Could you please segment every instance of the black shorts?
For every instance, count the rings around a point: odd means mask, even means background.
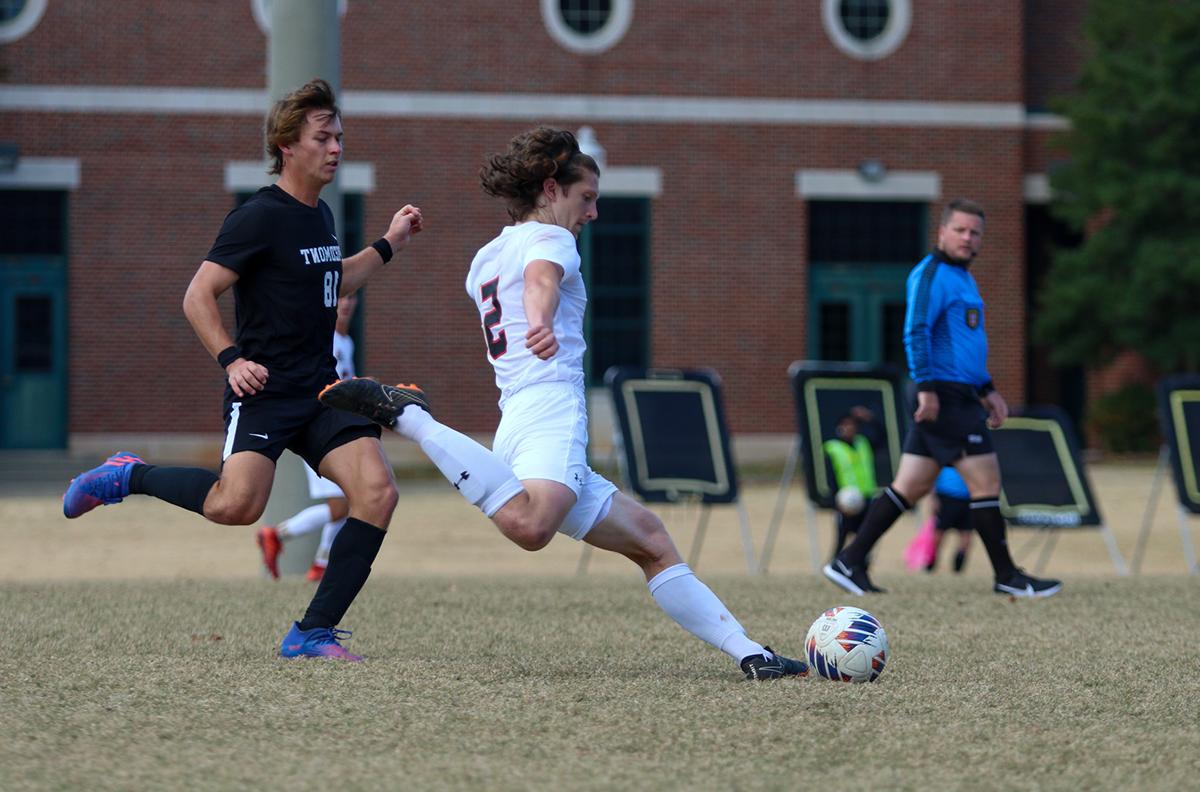
[[[970,520],[970,501],[948,495],[937,494],[939,505],[936,517],[936,526],[939,531],[954,529],[966,532],[971,531]]]
[[[382,428],[367,419],[342,410],[333,409],[321,404],[314,396],[286,397],[259,394],[249,397],[233,397],[228,391],[223,405],[226,431],[222,462],[235,452],[254,451],[276,462],[285,448],[297,454],[315,471],[319,471],[320,463],[327,453],[338,447],[361,437],[380,438]]]
[[[986,423],[987,414],[974,388],[968,385],[956,383],[936,383],[936,392],[939,398],[939,414],[936,421],[915,423],[907,436],[903,452],[933,458],[940,466],[948,465],[965,456],[989,454],[994,451],[989,430]]]

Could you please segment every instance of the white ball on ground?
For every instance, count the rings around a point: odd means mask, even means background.
[[[888,639],[883,627],[875,617],[862,609],[846,606],[840,606],[826,610],[810,627],[805,639],[805,653],[810,666],[819,676],[827,679],[851,683],[862,683],[876,680],[884,669],[889,654]]]
[[[847,486],[839,489],[835,496],[835,504],[838,510],[848,516],[854,516],[860,513],[863,509],[865,505],[865,498],[861,490],[854,486]]]

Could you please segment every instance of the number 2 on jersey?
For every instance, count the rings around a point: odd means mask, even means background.
[[[497,277],[481,286],[481,295],[484,302],[490,301],[492,307],[483,314],[482,321],[486,344],[490,355],[493,359],[497,359],[507,351],[507,338],[505,329],[494,334],[493,329],[502,321],[502,308],[498,296],[499,286]]]
[[[324,305],[327,307],[336,307],[338,303],[340,273],[335,270],[329,270],[324,273]]]

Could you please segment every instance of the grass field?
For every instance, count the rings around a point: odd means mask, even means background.
[[[1188,788],[1200,774],[1199,594],[1194,580],[1085,581],[1047,602],[1026,602],[982,594],[972,581],[947,577],[919,579],[900,593],[868,603],[891,633],[892,659],[878,683],[856,687],[816,679],[745,683],[727,658],[688,637],[659,613],[637,581],[597,577],[583,580],[445,579],[376,579],[346,620],[357,631],[349,646],[369,656],[365,664],[276,660],[273,646],[308,587],[296,581],[270,587],[247,581],[14,584],[0,588],[8,638],[0,662],[5,702],[0,711],[0,761],[6,790],[278,787],[560,789],[666,788],[783,789],[803,785],[899,788]],[[810,619],[841,598],[813,576],[719,579],[712,582],[754,635],[795,652]]]
[[[262,580],[250,529],[221,528],[151,499],[136,498],[68,523],[55,496],[35,493],[0,496],[0,613],[0,789],[239,789],[268,786],[295,789],[792,789],[801,785],[914,789],[1191,789],[1200,777],[1200,578],[1186,575],[1173,513],[1160,507],[1139,578],[1118,578],[1095,531],[1066,533],[1045,570],[1067,582],[1063,594],[1041,602],[1015,601],[993,595],[981,547],[962,576],[907,573],[899,555],[916,526],[905,520],[881,541],[874,567],[890,594],[862,601],[887,627],[893,653],[879,683],[856,687],[814,679],[745,683],[730,659],[690,637],[660,613],[629,562],[596,553],[587,576],[576,576],[579,546],[561,538],[536,555],[517,550],[441,485],[403,481],[401,506],[372,578],[342,625],[356,631],[348,646],[369,659],[361,665],[276,659],[277,642],[312,594],[311,583]],[[823,609],[850,599],[812,572],[800,491],[792,494],[769,576],[747,576],[732,509],[714,516],[698,570],[757,639],[796,654],[808,625]],[[1103,512],[1127,558],[1138,534],[1152,468],[1143,465],[1092,468]],[[774,486],[748,487],[744,497],[759,548],[776,499]],[[664,514],[685,554],[691,545],[695,512]]]

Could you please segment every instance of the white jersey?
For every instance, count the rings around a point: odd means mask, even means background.
[[[353,339],[348,335],[343,335],[335,331],[333,337],[333,344],[332,351],[335,358],[337,375],[339,380],[347,379],[355,376],[353,359],[354,349]]]
[[[586,345],[583,334],[583,322],[587,299],[575,239],[569,231],[559,226],[530,221],[504,228],[499,236],[480,249],[474,258],[466,282],[466,289],[479,310],[489,359],[493,366],[502,410],[507,399],[522,388],[535,383],[566,382],[582,388],[584,381],[583,362]],[[523,303],[524,275],[527,265],[536,260],[547,260],[563,267],[559,302],[553,321],[553,329],[560,348],[550,360],[540,360],[525,347],[529,325]]]

